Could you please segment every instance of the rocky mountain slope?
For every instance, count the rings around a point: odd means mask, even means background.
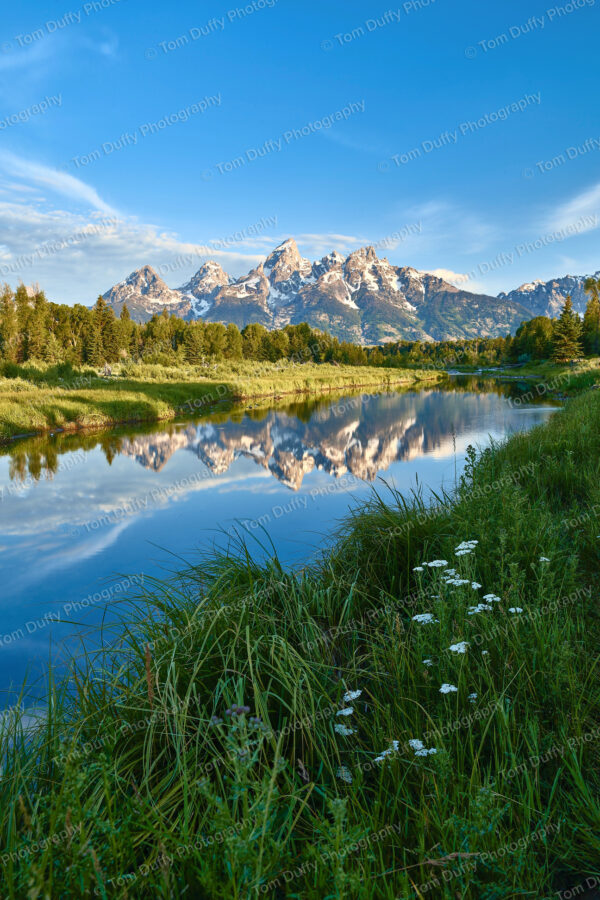
[[[345,340],[367,344],[404,339],[435,340],[505,334],[516,329],[521,322],[541,313],[554,315],[569,291],[573,291],[576,308],[584,308],[583,279],[570,276],[547,283],[538,282],[497,297],[462,290],[431,274],[408,267],[395,266],[377,256],[373,247],[360,248],[346,257],[335,251],[314,262],[302,257],[294,240],[289,238],[245,276],[233,280],[215,261],[206,262],[189,281],[177,289],[170,289],[151,267],[145,266],[108,291],[103,297],[118,314],[126,302],[133,319],[143,322],[165,309],[187,319],[202,319],[208,322],[233,322],[241,328],[252,322],[258,322],[270,329],[305,322]]]
[[[572,276],[568,275],[545,282],[539,280],[525,284],[508,293],[502,293],[498,295],[500,300],[508,300],[523,305],[529,310],[532,317],[541,315],[556,317],[560,312],[566,296],[570,294],[576,311],[583,314],[590,296],[585,293],[583,285],[587,276]],[[600,270],[593,277],[600,278]]]
[[[184,318],[189,318],[191,310],[190,300],[180,290],[171,290],[150,266],[146,265],[134,272],[124,281],[115,286],[102,296],[112,307],[118,317],[124,304],[126,304],[133,319],[141,322],[149,320],[154,314],[160,313],[164,308]]]

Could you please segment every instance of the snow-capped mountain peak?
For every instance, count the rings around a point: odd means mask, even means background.
[[[145,265],[133,272],[123,281],[111,288],[104,296],[105,301],[114,308],[116,314],[118,314],[126,303],[133,319],[140,318],[144,320],[154,314],[159,313],[164,309],[182,316],[187,316],[190,311],[190,304],[188,299],[182,295],[180,291],[170,289],[150,265]]]
[[[534,315],[557,315],[567,293],[571,293],[576,311],[583,312],[587,298],[583,289],[584,276],[568,276],[548,282],[532,281],[507,294],[496,297],[469,292],[446,282],[442,278],[409,266],[395,266],[385,258],[379,258],[373,246],[362,247],[345,256],[334,250],[314,263],[302,256],[294,239],[288,237],[248,274],[232,279],[217,261],[208,261],[179,289],[171,290],[150,266],[142,267],[104,295],[118,315],[125,301],[133,318],[143,322],[163,309],[190,319],[202,319],[207,322],[233,322],[241,328],[255,321],[271,329],[304,322],[344,340],[367,343],[403,340],[436,340],[506,334]]]
[[[567,275],[544,282],[540,279],[525,283],[509,293],[502,293],[497,296],[502,301],[513,300],[525,306],[529,312],[528,318],[541,315],[552,317],[558,316],[563,305],[567,295],[571,296],[574,308],[579,314],[583,314],[589,298],[584,289],[584,283],[587,276],[577,276]],[[593,278],[600,279],[600,272],[596,272]]]

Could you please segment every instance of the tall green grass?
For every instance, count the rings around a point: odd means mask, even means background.
[[[600,695],[598,679],[600,524],[600,396],[594,391],[575,399],[549,423],[471,458],[453,496],[439,496],[430,506],[383,488],[349,518],[334,546],[309,569],[286,572],[275,557],[259,565],[242,539],[229,552],[201,559],[173,577],[146,585],[144,594],[123,608],[121,626],[104,634],[104,651],[78,659],[66,681],[49,680],[46,700],[34,721],[17,708],[2,720],[3,777],[0,783],[3,889],[5,897],[384,898],[544,898],[600,877]],[[455,555],[463,541],[477,541],[470,553]],[[489,610],[469,614],[490,593]],[[433,617],[427,625],[412,618],[422,613]],[[464,654],[448,648],[467,641]],[[449,566],[423,565],[445,559]]]

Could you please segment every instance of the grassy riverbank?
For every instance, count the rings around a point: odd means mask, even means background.
[[[571,364],[558,364],[548,360],[537,361],[513,366],[484,368],[473,366],[457,366],[455,370],[469,374],[483,372],[495,378],[504,377],[516,380],[524,379],[533,383],[534,389],[537,383],[540,387],[538,394],[573,396],[596,385],[600,385],[600,358],[595,357],[579,360]]]
[[[156,365],[132,365],[114,366],[110,378],[101,378],[94,369],[74,369],[69,366],[47,366],[43,364],[5,365],[0,373],[0,442],[21,434],[59,429],[71,430],[130,422],[157,421],[205,411],[221,403],[294,395],[318,394],[356,388],[387,388],[443,380],[445,373],[362,367],[288,363],[274,364],[246,361],[228,362],[204,367],[194,365],[171,368]]]
[[[2,718],[3,777],[0,782],[0,821],[5,897],[314,898],[550,898],[562,889],[583,897],[586,879],[600,878],[600,694],[598,682],[600,531],[600,393],[590,392],[573,400],[547,424],[472,459],[456,494],[427,509],[390,494],[350,517],[333,551],[310,571],[286,574],[275,560],[263,568],[246,555],[207,558],[173,579],[149,585],[133,607],[123,607],[122,649],[80,665],[66,689],[51,685],[48,719],[33,727],[17,709]]]

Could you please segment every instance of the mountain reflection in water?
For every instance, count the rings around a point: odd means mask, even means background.
[[[370,482],[396,462],[410,460],[426,454],[446,456],[454,452],[457,440],[476,427],[479,432],[506,432],[509,418],[513,429],[527,426],[520,413],[537,408],[511,405],[511,395],[518,396],[518,386],[465,376],[452,390],[424,390],[371,395],[365,394],[291,404],[280,410],[235,411],[208,416],[200,422],[146,426],[141,429],[116,428],[101,434],[62,434],[25,441],[10,449],[10,478],[18,481],[35,480],[58,471],[60,454],[101,447],[109,464],[117,454],[131,458],[147,469],[160,473],[175,453],[182,451],[194,453],[212,475],[223,475],[240,457],[251,460],[292,490],[299,490],[306,474],[316,469],[337,478],[348,473],[358,479]]]

